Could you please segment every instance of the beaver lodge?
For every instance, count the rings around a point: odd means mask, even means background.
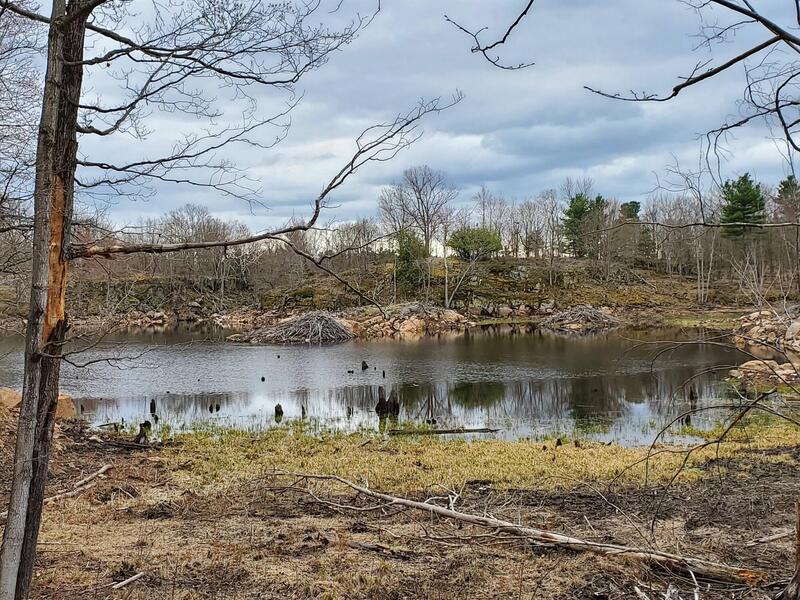
[[[246,334],[240,334],[228,337],[229,341],[248,342],[255,344],[274,344],[279,345],[302,344],[325,344],[338,343],[350,340],[355,337],[352,331],[327,311],[315,311],[287,319],[275,325],[261,328]]]
[[[551,331],[571,333],[588,333],[615,328],[625,325],[623,321],[591,306],[585,305],[580,305],[565,311],[557,313],[541,321],[540,327]]]

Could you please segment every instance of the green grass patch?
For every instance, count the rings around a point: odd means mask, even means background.
[[[179,469],[179,474],[189,486],[225,486],[278,471],[339,475],[377,488],[399,492],[457,487],[469,481],[489,481],[497,487],[571,487],[580,481],[608,482],[615,480],[632,486],[643,482],[648,448],[631,448],[588,442],[579,444],[565,443],[561,446],[531,440],[509,441],[493,439],[482,440],[444,439],[428,436],[383,436],[364,432],[307,434],[302,425],[292,424],[285,427],[258,432],[212,429],[175,436],[174,443],[165,450],[164,456],[178,464],[191,461],[192,469]],[[678,480],[690,481],[702,476],[704,462],[719,457],[733,457],[744,450],[800,445],[800,428],[754,415],[730,433],[728,440],[717,449],[715,445],[692,454]],[[670,447],[670,452],[657,453],[650,458],[648,469],[650,482],[668,482],[685,458],[679,447]],[[710,431],[692,430],[692,435],[712,440],[725,426],[721,423]]]

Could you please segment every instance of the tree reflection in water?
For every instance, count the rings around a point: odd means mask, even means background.
[[[735,351],[707,344],[681,346],[652,360],[665,345],[639,345],[628,337],[646,341],[688,339],[702,341],[704,333],[680,331],[622,332],[585,338],[548,335],[519,328],[493,328],[465,335],[407,341],[388,340],[366,343],[354,342],[331,347],[300,346],[280,349],[280,360],[275,348],[242,346],[207,339],[186,345],[186,333],[173,339],[163,334],[124,338],[126,352],[132,353],[160,339],[162,344],[146,354],[148,362],[137,369],[122,370],[101,364],[66,377],[66,392],[76,398],[85,418],[96,424],[114,421],[137,423],[150,416],[153,403],[160,423],[175,429],[212,425],[259,428],[289,425],[303,418],[309,431],[321,428],[351,431],[364,428],[383,432],[408,422],[445,428],[500,428],[502,437],[513,438],[571,433],[629,444],[648,442],[662,423],[689,408],[705,405],[726,394],[722,379],[728,367],[743,360]],[[23,350],[12,340],[0,340],[0,385],[18,386],[17,354]],[[382,386],[387,400],[397,398],[398,411],[380,416],[376,410]],[[694,425],[710,424],[715,414],[696,415]],[[362,359],[374,368],[361,371]],[[275,422],[279,403],[282,423]]]

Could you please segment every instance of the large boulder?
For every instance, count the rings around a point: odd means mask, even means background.
[[[402,334],[408,335],[409,334],[414,335],[424,333],[426,329],[426,322],[421,318],[416,316],[412,316],[399,323],[398,331]]]
[[[784,351],[791,362],[795,364],[800,364],[800,319],[796,319],[790,323],[784,335],[783,342]]]
[[[497,316],[501,318],[506,318],[510,317],[513,313],[513,309],[508,306],[502,305],[497,310]]]
[[[374,314],[373,310],[363,311],[353,311],[347,314],[348,322],[358,338],[405,337],[416,337],[428,334],[435,335],[463,331],[469,324],[467,317],[456,310],[414,303],[385,307],[385,314]]]
[[[747,351],[761,358],[771,358],[782,353],[784,346],[784,339],[788,332],[791,320],[786,315],[782,315],[770,310],[761,310],[744,315],[739,320],[739,324],[734,331],[734,341],[739,348]]]
[[[463,323],[467,319],[463,315],[454,310],[450,309],[445,310],[441,311],[440,318],[440,322],[451,325]]]
[[[749,361],[730,371],[730,376],[747,385],[755,385],[761,387],[795,385],[800,384],[800,370],[797,365],[790,362],[780,363],[774,360],[759,360]]]

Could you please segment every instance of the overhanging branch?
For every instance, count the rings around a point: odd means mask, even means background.
[[[421,120],[428,114],[440,112],[457,104],[463,97],[459,91],[450,100],[444,103],[439,99],[421,102],[416,108],[388,123],[371,126],[363,131],[356,140],[356,152],[324,187],[313,203],[313,211],[309,218],[301,223],[278,228],[252,235],[230,239],[163,244],[142,243],[138,244],[115,243],[109,244],[72,244],[66,253],[69,260],[99,256],[105,257],[138,253],[161,254],[188,250],[238,246],[272,239],[287,243],[282,237],[290,233],[309,230],[315,226],[325,205],[326,199],[360,168],[370,162],[385,162],[418,139],[421,134],[418,129]]]

